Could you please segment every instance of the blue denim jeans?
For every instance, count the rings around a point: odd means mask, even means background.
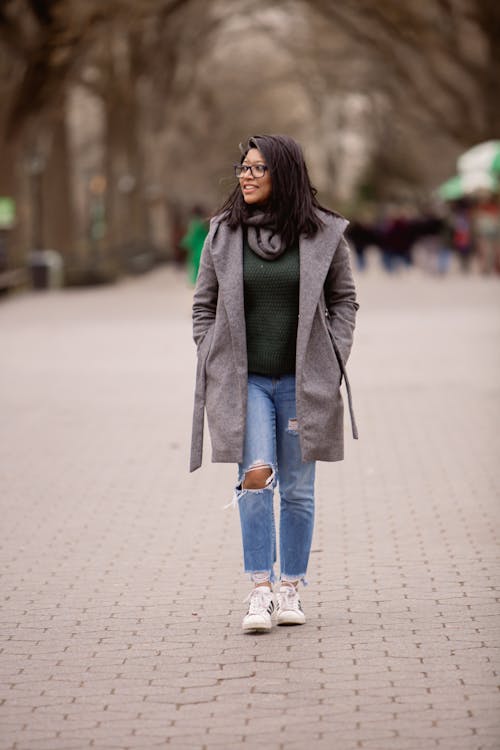
[[[239,476],[236,491],[241,523],[245,572],[253,575],[267,573],[270,581],[274,581],[274,564],[276,560],[276,540],[273,504],[274,487],[279,485],[280,503],[279,541],[281,578],[287,580],[305,580],[312,539],[314,520],[314,496],[315,462],[302,462],[297,426],[295,394],[295,376],[290,375],[274,378],[248,374],[248,400],[243,461],[239,465]],[[243,489],[242,484],[245,474],[254,466],[269,466],[273,472],[266,487],[259,489]]]

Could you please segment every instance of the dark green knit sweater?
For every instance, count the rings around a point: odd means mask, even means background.
[[[248,363],[248,372],[274,377],[295,373],[296,342],[299,306],[299,250],[298,245],[290,247],[279,257],[273,260],[265,260],[253,252],[247,242],[245,233],[243,260],[244,294]]]

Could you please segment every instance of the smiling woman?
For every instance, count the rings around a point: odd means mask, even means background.
[[[244,199],[247,204],[252,204],[265,203],[270,197],[272,190],[272,183],[270,173],[263,156],[257,148],[251,148],[247,153],[242,164],[235,167],[235,172],[240,181],[240,184]]]
[[[215,462],[238,462],[238,477],[232,500],[240,512],[245,570],[255,583],[242,625],[244,631],[269,631],[273,624],[275,601],[272,590],[276,552],[273,495],[279,476],[280,508],[280,587],[277,597],[277,624],[300,625],[306,621],[298,593],[298,583],[305,580],[313,532],[315,460],[337,461],[343,459],[343,406],[340,390],[342,378],[346,379],[345,365],[352,343],[357,305],[347,244],[343,236],[348,221],[319,205],[310,182],[301,148],[292,138],[280,135],[252,136],[235,168],[238,184],[213,220],[203,251],[193,306],[193,334],[199,349],[191,463],[191,471],[201,466],[204,413],[206,407]],[[357,436],[348,389],[354,437]]]

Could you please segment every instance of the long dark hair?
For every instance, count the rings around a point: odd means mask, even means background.
[[[328,213],[333,213],[319,204],[316,198],[317,191],[311,184],[307,168],[301,147],[293,138],[283,135],[257,135],[251,137],[242,151],[240,163],[242,163],[250,149],[255,148],[261,152],[269,169],[272,182],[272,191],[268,203],[264,206],[253,207],[246,204],[238,184],[231,193],[217,213],[222,216],[232,229],[245,223],[245,219],[257,208],[269,214],[277,231],[281,236],[287,246],[297,241],[300,234],[312,237],[325,225],[315,210],[320,209]]]

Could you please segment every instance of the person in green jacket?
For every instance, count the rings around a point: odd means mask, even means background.
[[[197,279],[202,249],[208,230],[208,224],[204,217],[204,212],[200,206],[195,206],[193,210],[193,214],[188,224],[187,231],[181,241],[181,246],[187,250],[188,276],[191,284],[195,285]]]

